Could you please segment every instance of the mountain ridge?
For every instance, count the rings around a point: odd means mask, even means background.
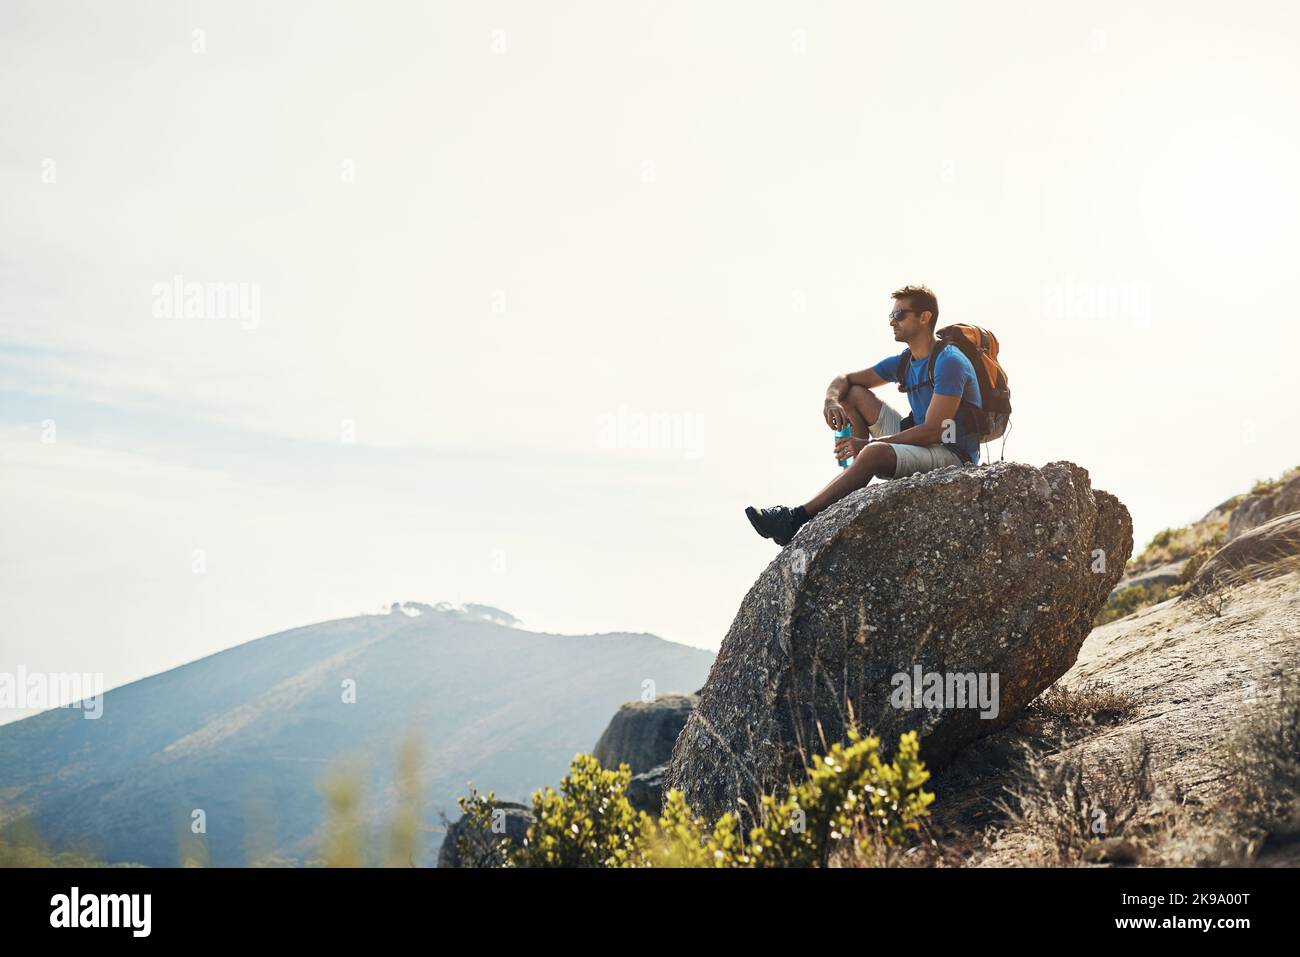
[[[275,819],[270,847],[277,855],[308,864],[316,853],[326,812],[316,771],[362,759],[365,794],[382,805],[391,804],[394,778],[388,751],[414,734],[430,747],[424,785],[429,863],[436,854],[440,814],[455,815],[455,800],[470,779],[489,780],[503,796],[522,796],[560,775],[574,753],[588,749],[615,708],[650,680],[661,691],[691,690],[703,681],[713,654],[643,633],[568,635],[533,632],[459,610],[425,605],[419,615],[378,613],[314,623],[263,636],[105,692],[102,717],[89,721],[76,709],[54,709],[0,727],[0,826],[25,817],[52,845],[90,848],[110,863],[177,864],[193,810],[203,809],[210,829],[199,841],[215,864],[246,864],[249,805],[267,806]],[[384,820],[384,806],[364,809],[366,819]],[[349,679],[356,701],[344,700]]]

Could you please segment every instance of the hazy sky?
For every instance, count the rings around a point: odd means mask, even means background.
[[[714,649],[775,547],[752,533],[743,506],[803,502],[837,472],[820,404],[829,378],[897,351],[885,323],[892,288],[920,280],[939,293],[942,320],[986,324],[1000,334],[1016,410],[1005,456],[1037,465],[1068,457],[1130,506],[1141,543],[1300,460],[1293,416],[1297,333],[1291,287],[1300,236],[1300,13],[1278,3],[817,3],[5,2],[0,26],[0,667],[103,673],[109,687],[284,628],[372,610],[396,599],[474,601],[500,606],[540,631],[639,631]],[[246,311],[225,313],[215,296],[231,283]]]

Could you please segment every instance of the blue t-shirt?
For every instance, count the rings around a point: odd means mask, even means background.
[[[926,384],[913,387],[926,382],[929,372],[929,357],[919,360],[913,357],[908,363],[906,384],[912,390],[906,393],[915,425],[922,424],[933,394],[961,396],[964,401],[980,406],[981,398],[977,376],[971,363],[956,346],[944,347],[936,361],[933,386]],[[961,406],[954,417],[956,424],[956,444],[968,453],[971,462],[978,463],[980,451],[979,435],[971,430],[967,412]],[[886,381],[896,382],[901,353],[883,359],[871,368]]]

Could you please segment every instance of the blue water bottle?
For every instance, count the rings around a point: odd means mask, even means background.
[[[847,424],[842,428],[834,433],[837,439],[846,438],[851,437],[851,424]],[[852,460],[852,456],[848,459],[838,459],[838,463],[841,468],[848,468]]]

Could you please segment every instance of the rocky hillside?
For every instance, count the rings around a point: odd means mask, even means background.
[[[974,745],[936,779],[935,834],[960,863],[988,866],[1095,863],[1171,865],[1300,864],[1300,830],[1258,822],[1247,797],[1257,790],[1267,799],[1262,779],[1276,777],[1283,788],[1296,786],[1297,707],[1300,698],[1300,577],[1295,561],[1275,564],[1274,573],[1236,583],[1210,601],[1168,599],[1092,631],[1076,663],[1052,690],[1006,731]],[[1109,830],[1092,834],[1095,811]],[[1252,746],[1262,751],[1253,764],[1242,759]]]
[[[1300,509],[1300,471],[1299,467],[1288,471],[1276,479],[1257,482],[1252,489],[1217,505],[1198,520],[1186,526],[1165,529],[1155,535],[1142,552],[1133,558],[1113,590],[1107,605],[1098,616],[1097,624],[1104,624],[1178,594],[1192,581],[1202,564],[1222,546],[1274,518]]]

